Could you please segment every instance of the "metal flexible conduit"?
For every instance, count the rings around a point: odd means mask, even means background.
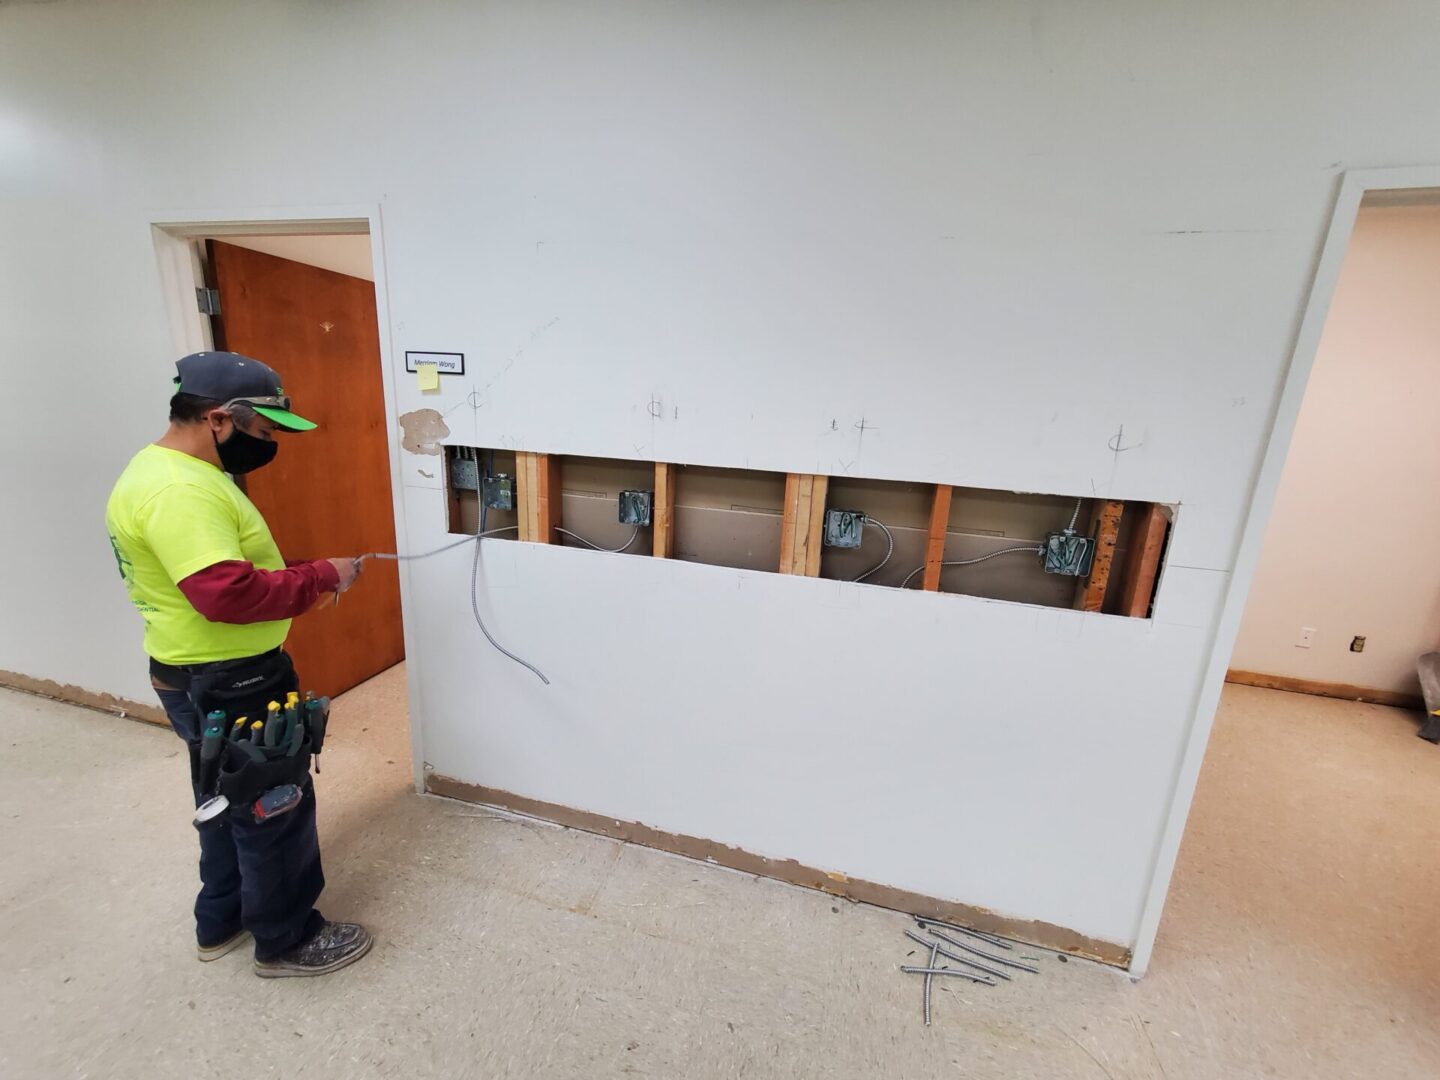
[[[405,555],[394,553],[367,553],[356,560],[357,566],[367,559],[379,559],[393,561],[410,561],[428,558],[472,542],[475,546],[471,577],[471,601],[472,613],[477,625],[486,639],[496,650],[509,659],[531,671],[546,685],[551,685],[548,677],[534,665],[508,650],[495,639],[484,622],[478,606],[478,588],[481,542],[484,538],[506,532],[517,531],[518,526],[509,526],[479,533],[429,551],[415,554]]]

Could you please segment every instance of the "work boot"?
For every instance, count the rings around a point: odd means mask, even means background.
[[[359,924],[327,922],[323,923],[310,937],[283,953],[271,959],[253,961],[256,975],[269,978],[314,976],[326,974],[347,966],[363,957],[373,945],[373,937]]]
[[[203,962],[210,962],[229,954],[250,938],[249,931],[241,930],[224,940],[211,945],[197,944],[197,955],[199,960]]]

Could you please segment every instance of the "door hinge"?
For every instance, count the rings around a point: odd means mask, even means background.
[[[221,315],[220,297],[218,289],[196,287],[197,306],[200,312],[207,315]]]

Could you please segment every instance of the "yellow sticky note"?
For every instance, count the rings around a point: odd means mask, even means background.
[[[439,390],[439,378],[438,365],[433,363],[420,363],[416,367],[419,388],[422,392]]]

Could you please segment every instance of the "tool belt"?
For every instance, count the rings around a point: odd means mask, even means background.
[[[232,805],[248,805],[268,790],[286,784],[304,785],[308,780],[312,756],[320,751],[324,730],[324,717],[303,720],[303,735],[272,747],[250,741],[243,733],[239,740],[231,739],[231,727],[240,716],[265,721],[269,702],[284,702],[288,694],[299,689],[299,681],[290,657],[279,648],[258,656],[179,667],[152,662],[151,672],[161,681],[185,690],[197,712],[202,733],[212,712],[224,712],[225,718],[219,757],[207,770],[201,763],[201,743],[191,745],[192,780],[208,795],[224,794]]]

